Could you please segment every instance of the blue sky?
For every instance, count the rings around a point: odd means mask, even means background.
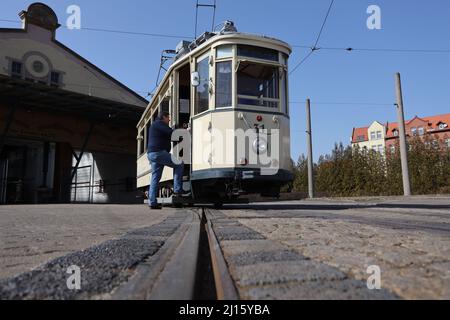
[[[312,99],[313,134],[314,152],[316,161],[319,155],[329,152],[337,141],[348,145],[353,127],[369,125],[373,121],[396,121],[394,76],[395,72],[401,72],[402,76],[406,117],[428,116],[450,112],[450,53],[347,52],[343,51],[319,50],[290,77],[290,96],[291,103],[292,155],[294,159],[306,151],[304,100],[308,97]],[[450,50],[450,1],[446,0],[369,0],[335,0],[334,6],[318,46],[329,47],[381,48],[404,49],[441,49]],[[142,95],[153,89],[158,71],[161,50],[174,48],[179,40],[78,30],[70,31],[60,27],[56,38],[128,86]],[[58,15],[60,23],[64,24],[68,16],[65,9],[74,3],[82,8],[82,27],[99,28],[190,36],[194,35],[195,0],[167,0],[163,1],[145,0],[100,0],[96,1],[78,0],[44,0]],[[313,45],[330,2],[329,0],[271,0],[217,0],[216,24],[227,19],[233,20],[240,31],[274,36],[293,45]],[[18,13],[34,1],[3,0],[0,19],[18,20]],[[377,5],[381,8],[382,30],[369,30],[366,25],[368,5]],[[204,31],[211,26],[211,10],[201,9],[199,16],[199,30]],[[308,53],[308,49],[294,48],[290,63],[292,67]],[[20,25],[0,21],[0,27],[15,27]],[[347,102],[350,104],[323,104],[330,102]],[[392,105],[369,105],[365,103],[388,104]]]

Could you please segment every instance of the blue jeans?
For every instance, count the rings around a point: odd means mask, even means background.
[[[160,151],[158,152],[152,152],[148,153],[148,158],[150,162],[151,166],[152,173],[151,178],[151,182],[149,188],[149,204],[152,206],[157,205],[157,199],[158,185],[161,179],[164,167],[167,166],[174,169],[174,193],[181,193],[183,189],[182,188],[182,180],[184,172],[184,164],[175,164],[172,159],[172,155],[166,151]]]

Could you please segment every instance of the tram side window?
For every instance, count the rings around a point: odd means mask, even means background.
[[[149,131],[151,126],[151,122],[148,122],[145,128],[145,135],[143,132],[144,138],[144,149],[143,149],[146,153],[148,150],[148,144],[149,138],[150,134],[149,136]]]
[[[138,140],[139,142],[139,146],[138,148],[139,152],[139,156],[140,155],[144,154],[145,150],[144,132],[144,130],[141,130],[139,134],[140,139]]]
[[[168,98],[163,98],[165,99],[161,102],[160,109],[161,112],[165,112],[169,113],[170,111],[170,99]]]
[[[205,111],[209,110],[209,57],[208,57],[197,63],[197,71],[199,75],[199,84],[196,88],[195,107],[195,115]]]
[[[232,61],[226,61],[224,62],[218,62],[216,65],[216,108],[228,107],[232,106]]]
[[[282,76],[280,76],[282,80],[283,84],[283,89],[282,93],[283,99],[282,112],[287,115],[289,115],[289,105],[288,84],[288,74],[287,70],[288,62],[288,57],[287,55],[283,53],[282,56],[282,64],[287,68],[282,70]]]
[[[217,59],[226,58],[231,58],[233,55],[233,46],[231,45],[225,45],[217,47],[216,52],[216,57]]]
[[[288,91],[288,87],[287,74],[286,71],[283,77],[284,85],[284,94],[283,105],[283,109],[282,111],[283,113],[288,115],[289,113],[289,103],[288,98],[289,100]]]
[[[279,90],[279,72],[278,67],[267,65],[241,61],[238,68],[237,78],[238,104],[244,105],[259,106],[274,108],[278,108]]]

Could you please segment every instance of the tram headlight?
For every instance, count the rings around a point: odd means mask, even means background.
[[[256,153],[263,154],[267,152],[267,141],[263,138],[259,137],[261,138],[257,139],[259,138],[255,139],[255,140],[253,144],[253,151]]]

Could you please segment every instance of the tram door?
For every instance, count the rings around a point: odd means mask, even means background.
[[[212,158],[211,142],[212,124],[212,119],[211,112],[208,112],[210,108],[211,95],[212,91],[211,85],[210,62],[210,53],[207,53],[196,59],[195,70],[191,77],[196,80],[192,82],[193,94],[193,106],[191,107],[192,113],[192,139],[193,143],[192,148],[192,171],[206,170],[211,168]]]
[[[175,96],[177,101],[174,101],[174,111],[173,121],[177,128],[182,128],[187,129],[190,124],[191,110],[190,112],[191,102],[191,93],[190,70],[190,66],[188,63],[177,72],[175,81],[176,85],[176,92]],[[175,152],[178,152],[178,156],[185,160],[185,170],[184,174],[185,178],[184,181],[189,181],[190,171],[190,153],[186,150],[177,149],[182,145],[179,145]],[[183,186],[184,189],[187,190],[189,186]],[[189,158],[188,162],[186,158]]]

